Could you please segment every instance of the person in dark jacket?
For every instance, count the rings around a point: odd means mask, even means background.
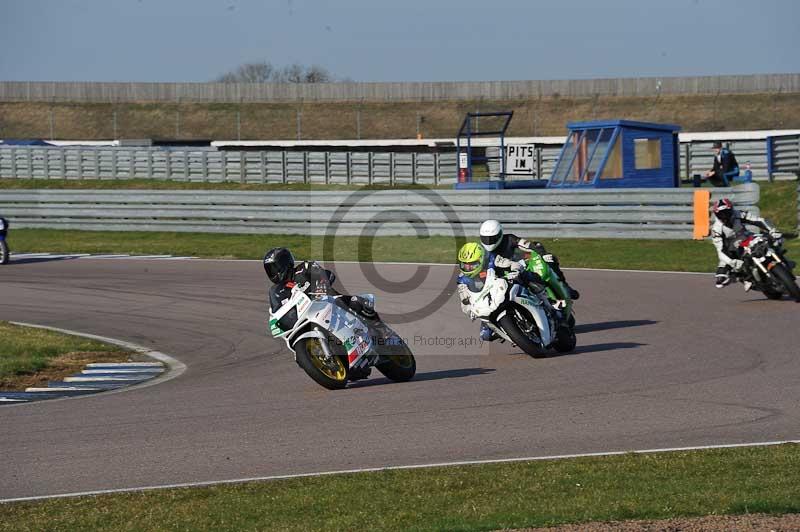
[[[334,273],[313,261],[302,261],[297,265],[291,252],[285,248],[272,248],[266,252],[263,261],[263,266],[267,276],[273,284],[269,292],[270,307],[274,313],[291,298],[292,290],[296,285],[301,288],[311,299],[326,296],[341,296],[336,299],[337,305],[354,312],[370,321],[379,320],[370,300],[357,296],[347,296],[338,292],[332,286],[335,279]],[[285,315],[278,324],[281,329],[287,330],[293,327],[298,317],[295,309]]]
[[[704,176],[704,179],[708,180],[715,186],[720,187],[729,186],[734,177],[739,176],[739,167],[735,157],[734,153],[727,148],[723,148],[721,141],[714,141],[712,148],[715,154],[712,169],[707,171]]]

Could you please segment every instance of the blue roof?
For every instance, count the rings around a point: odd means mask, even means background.
[[[576,122],[567,123],[567,127],[571,130],[580,129],[603,128],[608,128],[621,126],[626,127],[664,131],[679,131],[682,127],[672,124],[663,124],[623,120],[600,120],[596,121]]]

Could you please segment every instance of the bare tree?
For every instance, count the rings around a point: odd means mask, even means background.
[[[308,67],[295,63],[281,68],[277,68],[267,61],[252,63],[245,63],[233,70],[218,77],[215,81],[222,83],[250,82],[255,83],[275,82],[286,83],[327,83],[336,81],[334,77],[328,70],[321,66],[315,65]]]
[[[272,81],[277,72],[274,66],[269,62],[263,61],[264,62],[246,63],[241,65],[234,70],[222,75],[215,80],[222,83],[248,82],[251,83],[263,83]]]

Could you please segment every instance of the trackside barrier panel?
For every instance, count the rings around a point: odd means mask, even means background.
[[[328,235],[477,235],[480,222],[487,218],[499,218],[509,232],[540,238],[613,238],[692,239],[695,231],[695,191],[691,189],[644,189],[572,191],[550,190],[476,191],[437,190],[324,191],[272,192],[183,190],[0,190],[0,212],[16,227],[90,230],[211,232],[216,233]],[[758,213],[759,186],[754,182],[737,187],[712,189],[705,206],[722,197],[729,197],[738,205]]]

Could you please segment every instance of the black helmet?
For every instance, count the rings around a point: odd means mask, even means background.
[[[720,198],[715,204],[713,208],[714,215],[726,226],[730,226],[734,211],[734,204],[727,198]]]
[[[289,250],[285,248],[273,248],[266,252],[263,261],[263,267],[269,279],[275,284],[285,282],[292,279],[294,272],[295,261],[293,256]]]

